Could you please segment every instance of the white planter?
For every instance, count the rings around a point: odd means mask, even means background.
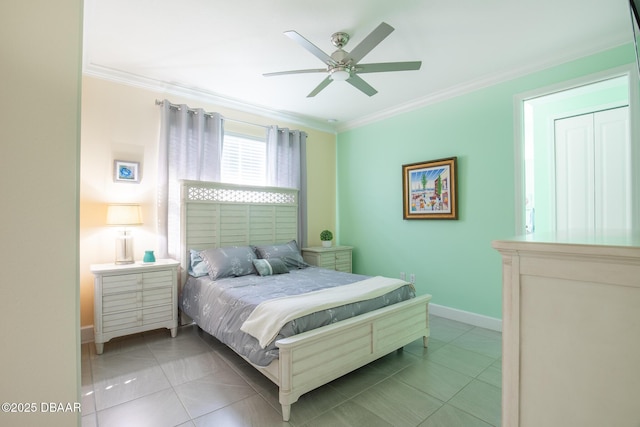
[[[332,246],[332,241],[322,241],[322,246],[328,248]]]

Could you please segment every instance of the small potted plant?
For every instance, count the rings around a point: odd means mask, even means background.
[[[325,247],[331,247],[333,236],[332,232],[328,230],[323,230],[320,234],[320,238],[322,242],[322,246]]]

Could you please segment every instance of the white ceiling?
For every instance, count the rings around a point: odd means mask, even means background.
[[[283,0],[85,0],[84,43],[84,73],[178,93],[197,94],[200,98],[247,110],[272,112],[276,115],[297,118],[300,122],[340,129],[418,106],[455,94],[517,76],[632,41],[631,23],[627,0],[380,0],[321,1]],[[396,29],[360,62],[367,63],[422,60],[421,70],[360,75],[379,92],[370,98],[345,82],[334,82],[312,99],[305,96],[324,79],[323,73],[262,77],[267,72],[325,67],[322,62],[282,33],[293,29],[330,55],[335,49],[330,42],[330,34],[342,30],[352,37],[345,49],[349,51],[383,21]]]

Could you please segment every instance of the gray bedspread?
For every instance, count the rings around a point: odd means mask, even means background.
[[[190,277],[182,290],[179,300],[181,310],[195,321],[201,328],[257,365],[266,366],[278,357],[278,349],[275,345],[276,340],[310,330],[415,297],[412,286],[406,285],[380,297],[310,314],[287,323],[282,329],[276,339],[265,348],[261,348],[257,339],[241,331],[240,328],[249,315],[260,302],[273,298],[300,294],[356,282],[369,277],[314,267],[308,267],[285,274],[266,276],[250,275],[211,281],[207,276],[199,278]]]

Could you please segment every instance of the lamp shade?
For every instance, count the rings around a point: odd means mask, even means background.
[[[143,225],[140,205],[134,204],[112,204],[108,205],[107,214],[107,225],[124,226]]]

